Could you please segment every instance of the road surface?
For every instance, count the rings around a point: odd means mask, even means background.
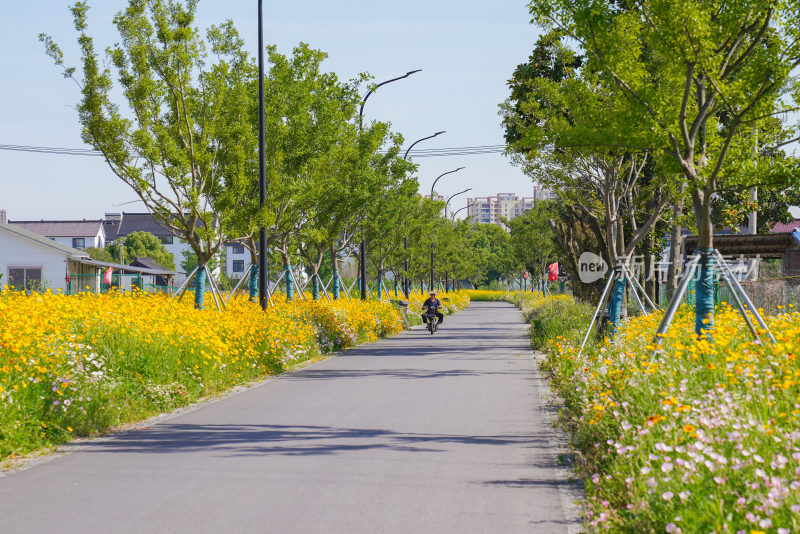
[[[65,448],[66,453],[49,462],[0,478],[0,533],[216,533],[239,532],[314,533],[449,532],[462,533],[567,532],[575,523],[565,515],[551,425],[541,408],[534,367],[521,314],[507,303],[473,303],[470,308],[446,320],[436,336],[419,329],[344,353],[292,374],[287,374],[222,399],[147,426]]]

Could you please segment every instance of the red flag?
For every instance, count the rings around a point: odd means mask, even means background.
[[[554,262],[548,266],[548,281],[557,281],[558,279],[558,262]]]
[[[102,282],[109,285],[112,283],[112,267],[109,267],[104,273],[103,277]]]

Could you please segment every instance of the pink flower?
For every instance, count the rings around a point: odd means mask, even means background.
[[[674,496],[674,495],[672,492],[668,491],[666,492],[665,492],[661,495],[662,499],[663,499],[667,501],[671,500]]]
[[[647,481],[647,486],[651,488],[656,486],[656,482],[654,478],[653,477],[649,477]]]

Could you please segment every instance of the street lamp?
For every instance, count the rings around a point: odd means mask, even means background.
[[[378,84],[368,91],[366,95],[363,99],[360,107],[359,116],[359,134],[363,129],[363,112],[364,106],[366,102],[370,95],[374,92],[380,87],[389,83],[403,79],[408,77],[413,74],[421,71],[423,69],[415,69],[417,70],[410,71],[403,75],[392,79],[387,80]]]
[[[452,195],[447,199],[444,209],[444,216],[446,220],[447,214],[447,205],[449,204],[450,200],[456,196],[467,192],[472,190],[472,188],[469,188]]]
[[[439,135],[446,133],[446,131],[439,131],[434,134],[430,136],[424,137],[412,143],[406,151],[404,155],[404,160],[407,160],[409,154],[411,149],[417,144],[425,140],[431,139]],[[407,277],[403,277],[403,291],[406,299],[409,299],[408,281]],[[407,274],[409,266],[408,263],[407,252],[405,252],[404,268]],[[408,240],[407,235],[404,239],[404,251],[407,251],[408,247]]]
[[[451,217],[454,221],[455,220],[455,216],[461,211],[465,209],[467,209],[472,206],[476,204],[473,203],[472,204],[468,204],[465,206],[457,210],[453,213],[452,212]]]
[[[258,0],[258,40],[259,98],[259,207],[262,211],[266,200],[265,153],[265,131],[264,74],[263,17],[263,0]],[[262,225],[259,231],[259,265],[258,270],[259,292],[259,301],[262,309],[266,310],[268,302],[267,296],[268,292],[267,285],[268,281],[266,268],[267,262],[266,248],[267,236],[266,226]]]
[[[434,193],[434,188],[439,179],[448,174],[454,173],[459,171],[465,168],[466,167],[459,167],[459,168],[449,171],[446,172],[438,176],[434,181],[431,187],[431,191],[430,198],[433,199]]]
[[[368,91],[361,103],[359,113],[359,136],[363,130],[363,112],[365,104],[370,95],[383,85],[406,78],[413,74],[421,71],[423,69],[416,69],[405,74],[385,81],[378,84]],[[359,247],[360,263],[359,276],[361,280],[360,294],[361,300],[366,300],[367,296],[366,285],[366,242],[362,237]]]
[[[424,141],[425,140],[430,139],[442,134],[446,133],[446,131],[439,131],[432,135],[420,139],[411,144],[404,154],[404,160],[407,160],[409,153],[414,146],[420,142]]]

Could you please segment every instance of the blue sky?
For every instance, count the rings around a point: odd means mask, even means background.
[[[276,2],[264,1],[265,39],[287,54],[301,40],[330,54],[325,67],[345,79],[366,70],[379,82],[417,68],[424,70],[408,79],[387,85],[371,96],[365,108],[365,118],[389,121],[410,142],[443,129],[448,133],[418,146],[428,148],[503,144],[497,105],[508,96],[506,83],[516,65],[526,59],[537,37],[523,0],[502,0],[498,2],[452,0],[391,2],[342,0],[338,1]],[[74,105],[80,96],[76,84],[63,79],[44,52],[36,36],[42,32],[52,35],[61,46],[70,65],[78,61],[71,15],[64,0],[16,3],[3,10],[4,31],[0,33],[0,73],[0,144],[87,148],[81,143]],[[0,209],[8,209],[10,219],[100,218],[109,210],[143,211],[142,204],[115,205],[137,198],[107,167],[101,158],[36,154],[0,151]],[[532,182],[501,154],[418,158],[420,190],[426,192],[437,175],[463,165],[467,169],[441,179],[436,189],[447,196],[472,186],[471,196],[484,196],[506,191],[530,197]],[[255,0],[201,0],[196,24],[201,28],[231,18],[255,54],[257,24]],[[128,3],[122,0],[90,1],[89,24],[99,48],[116,42],[111,19]],[[466,194],[452,200],[455,209],[465,206]]]

